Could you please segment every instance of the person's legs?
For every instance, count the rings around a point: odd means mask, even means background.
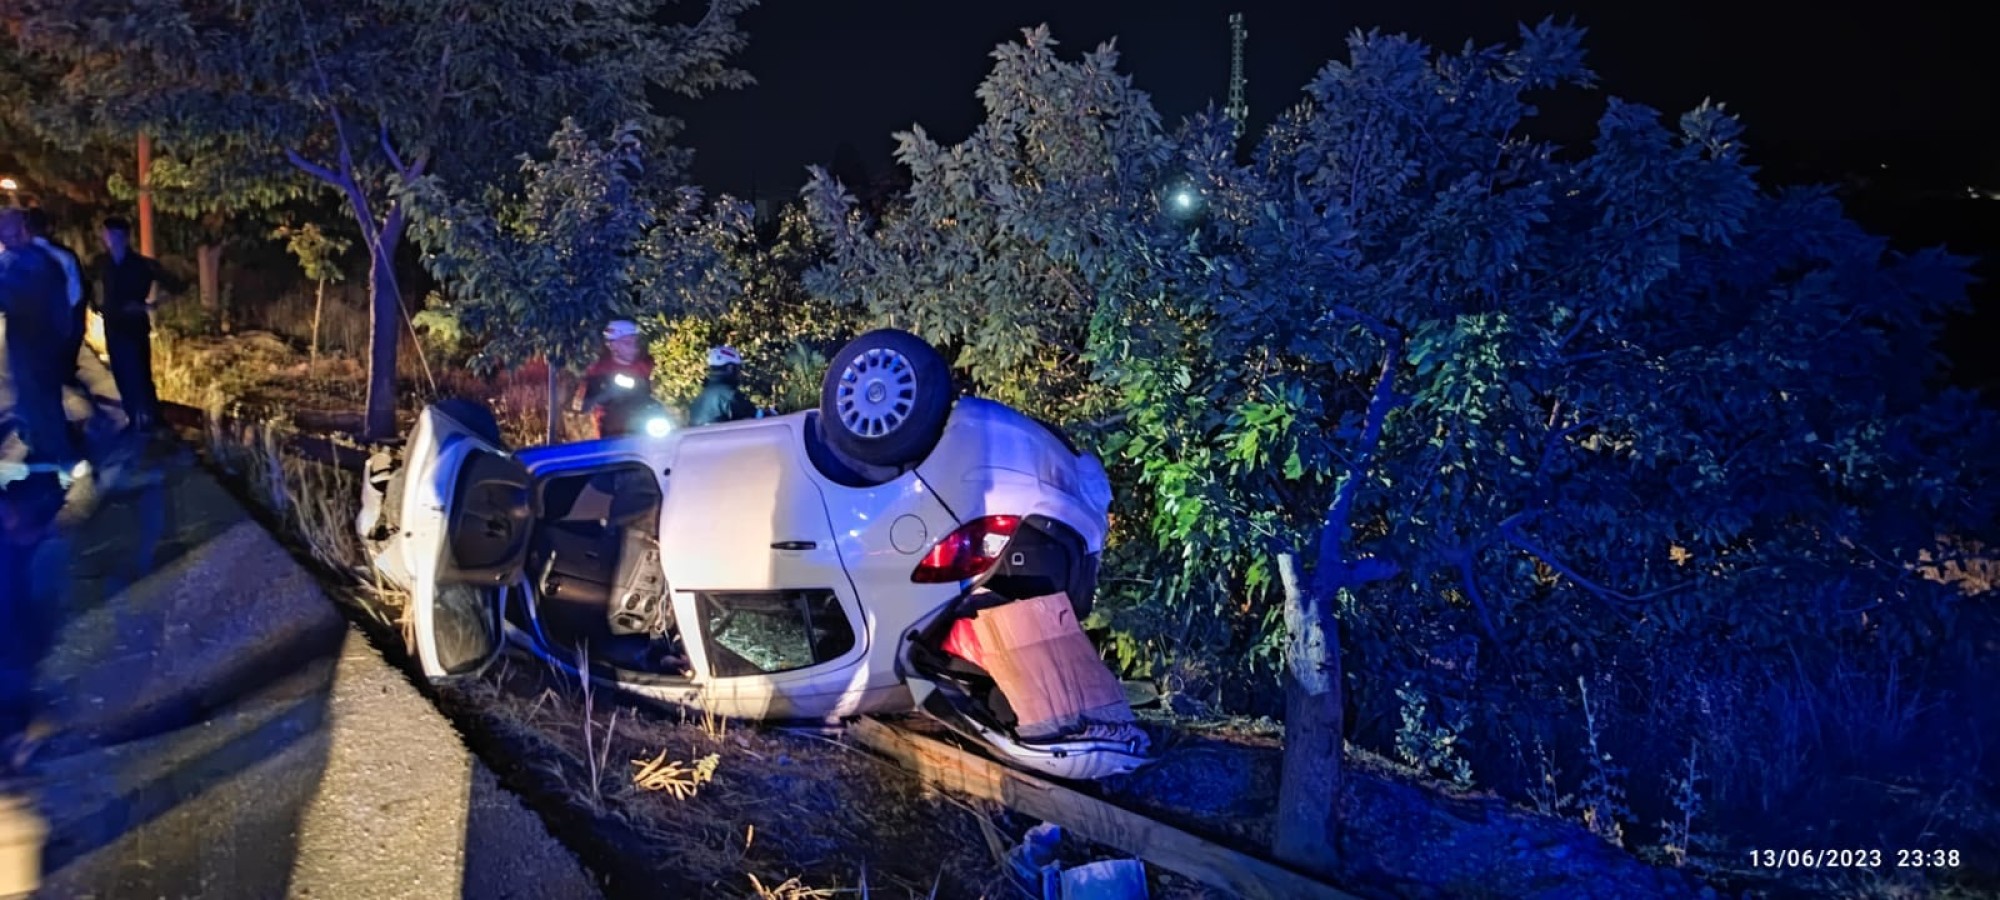
[[[135,375],[140,393],[141,401],[140,408],[147,428],[157,425],[159,414],[157,392],[152,369],[152,349],[150,331],[134,336]]]
[[[136,329],[106,328],[105,337],[112,375],[127,417],[135,427],[144,427],[149,410],[147,402],[151,386],[150,365],[150,335]]]
[[[15,394],[15,412],[22,438],[28,448],[28,461],[32,463],[56,463],[67,466],[83,458],[72,440],[63,403],[63,379],[62,368],[51,353],[38,353],[33,349],[16,344],[9,348],[9,355],[18,357],[12,366]]]

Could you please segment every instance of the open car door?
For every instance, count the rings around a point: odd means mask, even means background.
[[[532,478],[524,464],[501,449],[489,417],[472,405],[447,403],[429,406],[420,415],[406,447],[407,482],[400,511],[405,559],[409,565],[414,649],[423,673],[433,680],[477,675],[496,658],[504,646],[503,605],[509,593],[518,593],[535,519]]]

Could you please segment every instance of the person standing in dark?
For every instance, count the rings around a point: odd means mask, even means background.
[[[742,357],[734,348],[726,346],[710,348],[707,358],[708,369],[703,388],[690,406],[690,426],[699,426],[753,418],[759,414],[757,408],[743,393],[739,386]]]
[[[27,210],[26,221],[34,243],[52,255],[63,269],[67,280],[67,296],[70,307],[70,324],[68,358],[74,359],[80,356],[87,325],[89,279],[83,277],[82,266],[77,254],[53,239],[50,229],[50,220],[45,211],[38,207]],[[76,383],[74,366],[65,381]]]
[[[120,216],[105,219],[102,234],[107,253],[93,262],[94,277],[100,284],[98,302],[113,377],[134,430],[149,431],[157,425],[158,405],[151,365],[151,294],[156,283],[164,279],[157,262],[129,248],[130,223]]]
[[[54,255],[34,244],[23,209],[0,209],[0,313],[5,315],[5,348],[15,396],[13,416],[28,451],[28,464],[54,464],[66,472],[82,458],[72,443],[63,406],[62,387],[73,366],[65,366],[61,353],[68,346],[67,335],[70,315],[65,274]]]

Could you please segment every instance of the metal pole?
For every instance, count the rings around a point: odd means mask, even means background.
[[[153,219],[153,208],[150,186],[151,145],[149,136],[142,131],[138,136],[137,148],[138,182],[139,187],[138,206],[139,252],[144,256],[157,258],[155,251]]]

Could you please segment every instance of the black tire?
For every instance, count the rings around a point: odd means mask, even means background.
[[[958,393],[947,362],[934,347],[912,333],[894,329],[879,329],[856,337],[834,355],[823,380],[819,421],[828,444],[841,455],[874,466],[903,466],[918,463],[936,446]]]
[[[497,449],[506,449],[501,437],[496,417],[485,403],[465,397],[450,397],[431,405],[435,410],[465,426],[473,434]]]

